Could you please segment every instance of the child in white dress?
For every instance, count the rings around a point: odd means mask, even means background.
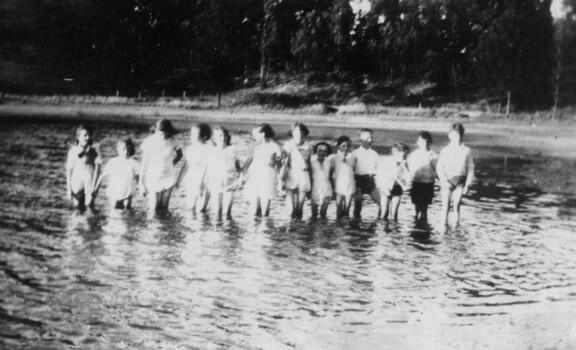
[[[283,169],[281,172],[283,176],[282,180],[284,184],[284,188],[286,192],[288,209],[292,218],[301,219],[302,217],[303,206],[307,193],[311,191],[310,166],[310,158],[312,154],[312,147],[304,139],[309,133],[308,129],[304,124],[297,122],[292,126],[291,133],[292,139],[288,141],[283,145],[284,163]]]
[[[380,193],[382,213],[382,219],[387,220],[390,211],[395,221],[398,221],[398,212],[401,196],[404,190],[409,186],[410,180],[410,173],[406,164],[406,157],[408,153],[408,147],[402,143],[397,143],[392,146],[392,155],[380,157],[377,168],[376,183]]]
[[[68,153],[66,165],[67,193],[67,197],[74,203],[75,207],[81,211],[85,211],[87,205],[93,210],[95,198],[97,194],[97,188],[96,186],[102,162],[97,149],[93,142],[92,137],[93,133],[92,129],[85,125],[80,125],[76,131],[76,145],[71,147]]]
[[[312,217],[318,217],[318,209],[320,206],[320,217],[325,218],[330,200],[332,199],[333,193],[332,175],[333,171],[332,163],[330,159],[331,149],[328,143],[324,142],[318,142],[314,148],[314,153],[311,158],[310,163],[312,176],[311,205]]]
[[[346,136],[340,136],[337,141],[337,145],[338,151],[331,159],[333,170],[334,191],[336,192],[336,212],[337,218],[349,217],[349,213],[352,199],[356,191],[356,187],[354,174],[357,161],[356,157],[352,152],[352,144],[350,138]]]
[[[232,207],[234,198],[234,194],[239,186],[239,176],[241,168],[236,147],[230,145],[231,138],[228,130],[222,127],[215,127],[213,133],[213,138],[215,146],[210,155],[207,164],[207,173],[206,177],[207,187],[211,198],[214,204],[214,210],[220,219],[225,208],[227,218],[231,218]]]
[[[117,150],[118,156],[109,160],[104,169],[96,187],[99,188],[103,178],[108,177],[107,193],[110,203],[110,207],[116,209],[131,209],[132,205],[132,198],[139,173],[139,164],[137,160],[133,158],[135,151],[135,147],[131,139],[129,138],[117,142]]]
[[[182,157],[182,150],[177,144],[175,138],[177,131],[169,120],[161,119],[154,126],[154,133],[144,140],[141,147],[142,151],[142,163],[140,173],[140,187],[143,195],[148,197],[150,211],[157,213],[167,210],[173,187],[176,185],[177,177],[177,170],[175,166]]]
[[[257,216],[269,216],[270,206],[272,199],[276,196],[277,188],[277,168],[282,159],[282,151],[279,145],[273,140],[275,133],[269,124],[260,124],[258,127],[254,128],[252,132],[257,144],[254,149],[252,157],[248,158],[243,168],[243,173],[247,174],[248,178],[246,186],[246,192],[251,202],[252,212]]]
[[[178,186],[183,180],[190,208],[194,213],[199,204],[201,213],[206,212],[209,199],[209,195],[206,185],[206,168],[208,159],[213,150],[213,144],[209,141],[212,135],[212,131],[209,125],[204,123],[198,123],[191,127],[190,145],[185,152],[185,160],[177,181]]]

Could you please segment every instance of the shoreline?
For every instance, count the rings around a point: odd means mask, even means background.
[[[420,131],[425,130],[435,133],[444,133],[450,124],[457,122],[464,123],[468,134],[488,135],[495,145],[518,148],[523,148],[549,156],[572,159],[576,157],[576,124],[572,121],[538,121],[467,118],[440,118],[402,117],[386,115],[344,115],[292,114],[275,111],[221,110],[190,110],[167,107],[147,106],[56,105],[24,104],[2,104],[0,108],[0,119],[35,119],[85,121],[100,121],[126,123],[151,124],[160,118],[170,119],[178,127],[184,128],[201,121],[216,124],[252,125],[264,122],[274,125],[287,125],[299,121],[314,127],[357,129],[366,127],[378,130]]]

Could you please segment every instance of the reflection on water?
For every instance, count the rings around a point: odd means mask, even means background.
[[[575,197],[547,194],[534,189],[514,187],[520,172],[497,173],[492,161],[478,161],[480,178],[462,210],[462,226],[446,231],[435,218],[429,224],[417,225],[412,221],[413,209],[404,197],[399,223],[368,220],[318,220],[288,221],[281,197],[273,202],[272,219],[254,219],[249,215],[246,199],[240,193],[232,220],[217,220],[208,214],[194,217],[185,210],[183,194],[175,193],[169,216],[151,219],[144,211],[144,201],[137,199],[133,213],[110,212],[104,197],[98,199],[99,212],[82,214],[71,211],[65,203],[63,167],[70,124],[42,123],[34,124],[9,124],[0,133],[1,166],[0,261],[0,348],[162,349],[187,348],[309,349],[372,348],[408,349],[431,348],[569,348],[576,305],[576,225],[573,220]],[[143,127],[103,125],[99,134],[105,159],[113,156],[115,139],[129,135],[141,142],[147,130]],[[250,138],[241,133],[234,138],[247,155]],[[364,218],[376,216],[374,204],[365,207]],[[429,217],[439,217],[439,202],[433,203]]]

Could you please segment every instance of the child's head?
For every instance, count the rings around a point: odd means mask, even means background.
[[[332,153],[331,146],[327,143],[322,141],[322,142],[317,143],[314,147],[314,154],[316,154],[319,160],[323,160],[326,157]]]
[[[409,150],[408,146],[401,142],[397,143],[395,143],[391,148],[392,153],[392,157],[398,162],[404,160],[405,160]]]
[[[344,135],[342,136],[340,136],[337,140],[337,145],[338,151],[345,153],[349,153],[347,152],[351,151],[351,141],[349,137]]]
[[[215,143],[217,147],[222,147],[222,148],[226,147],[230,145],[231,137],[229,131],[225,128],[220,126],[216,126],[213,131],[213,135],[214,143]]]
[[[309,135],[309,130],[303,123],[297,122],[292,125],[292,126],[291,130],[289,134],[292,136],[295,141],[299,142],[303,139],[302,138]]]
[[[269,124],[263,123],[262,123],[252,130],[253,135],[257,141],[260,141],[265,138],[265,139],[269,139],[274,138],[275,134],[272,128]]]
[[[161,119],[159,120],[158,120],[154,127],[154,130],[156,134],[163,134],[164,138],[167,139],[171,138],[175,135],[177,134],[177,130],[175,129],[170,121],[166,119]]]
[[[372,142],[372,137],[373,131],[370,129],[365,128],[360,131],[360,133],[359,138],[361,146],[365,148],[369,148],[371,146]]]
[[[117,146],[117,151],[118,155],[123,157],[128,158],[132,157],[135,153],[135,147],[133,141],[129,138],[126,139],[118,141]]]
[[[86,125],[82,124],[76,128],[76,135],[77,145],[84,146],[91,145],[92,143],[92,138],[93,132],[92,128]]]
[[[462,141],[464,134],[465,130],[462,124],[458,123],[454,123],[456,124],[451,125],[448,135],[449,139],[453,142],[458,142]]]
[[[211,138],[212,134],[212,130],[210,126],[208,124],[204,123],[200,123],[193,125],[191,128],[191,139],[194,144],[197,141],[201,142],[199,143],[204,143]]]
[[[419,148],[421,149],[428,150],[433,141],[431,134],[427,131],[421,131],[418,136],[417,142],[416,142]]]

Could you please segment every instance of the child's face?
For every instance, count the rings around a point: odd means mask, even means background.
[[[225,144],[225,136],[222,130],[218,129],[216,131],[215,129],[213,136],[215,145],[220,148],[221,146],[222,148]]]
[[[193,143],[197,143],[201,141],[200,138],[200,131],[198,127],[194,126],[191,129],[191,142]]]
[[[292,130],[292,136],[295,142],[297,143],[301,142],[302,138],[302,133],[299,127],[297,127]]]
[[[83,129],[84,130],[80,130],[78,137],[78,142],[80,146],[85,146],[89,143],[91,139],[91,135],[88,131]]]
[[[346,154],[350,152],[351,148],[351,143],[349,142],[344,142],[338,146],[338,150],[343,153]]]
[[[156,129],[155,132],[155,134],[159,135],[162,139],[166,139],[167,138],[167,134],[163,131],[159,129]]]
[[[117,152],[119,156],[126,158],[128,158],[128,148],[127,148],[125,143],[123,142],[119,142],[117,145]]]
[[[257,142],[261,142],[264,138],[264,134],[261,130],[261,128],[257,127],[252,130],[252,134],[254,138]]]
[[[392,155],[394,159],[396,162],[400,162],[406,159],[406,152],[397,149],[393,149],[392,151]]]
[[[416,141],[417,146],[421,149],[427,150],[429,147],[428,141],[425,139],[421,137],[418,137],[417,142]]]
[[[328,149],[325,145],[322,145],[318,146],[316,151],[317,155],[319,161],[323,161],[326,157],[328,154]]]
[[[360,140],[361,146],[367,148],[371,146],[372,142],[372,133],[368,132],[362,132],[360,135]]]
[[[460,134],[456,131],[455,130],[451,130],[448,135],[450,141],[455,142],[460,142],[461,140]]]

